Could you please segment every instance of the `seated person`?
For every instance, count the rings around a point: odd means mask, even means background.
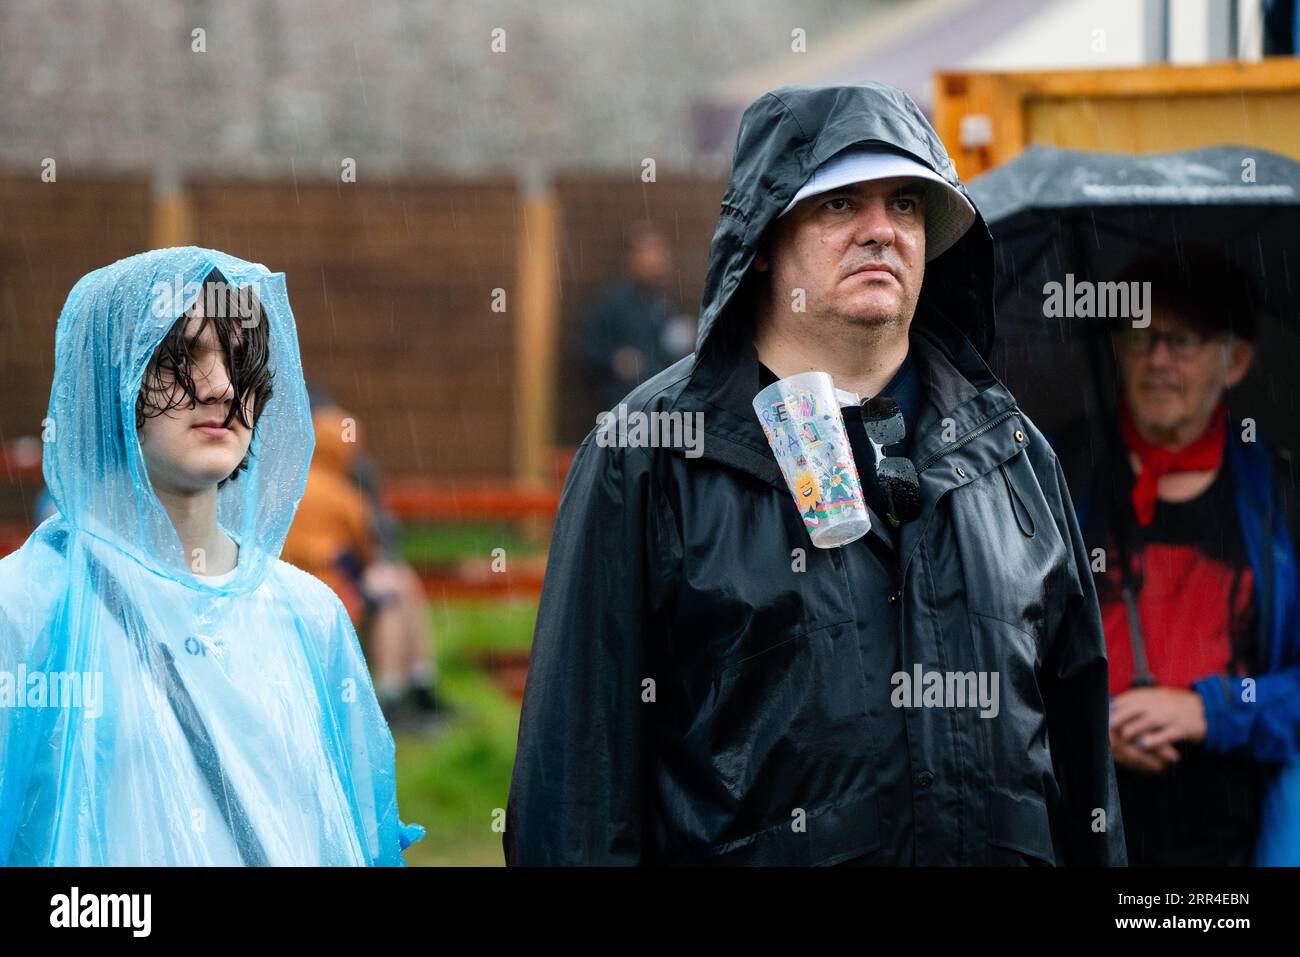
[[[355,417],[332,401],[319,397],[313,414],[316,442],[305,491],[284,547],[285,560],[315,574],[338,594],[358,630],[364,634],[381,706],[390,723],[402,730],[431,731],[435,717],[444,716],[446,709],[436,693],[428,607],[418,575],[397,554],[395,523],[378,502],[377,482],[371,481],[372,496],[355,479],[354,472],[363,458],[357,438]]]

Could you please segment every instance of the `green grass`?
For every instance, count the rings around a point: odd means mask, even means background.
[[[435,602],[431,610],[439,674],[439,691],[457,712],[446,730],[433,741],[396,734],[398,803],[403,821],[422,823],[429,833],[405,852],[408,865],[503,865],[501,834],[492,824],[504,812],[516,745],[520,707],[480,668],[467,657],[479,649],[528,649],[537,613],[536,601]]]
[[[512,525],[484,523],[467,524],[415,525],[403,528],[400,540],[401,552],[411,564],[444,564],[468,557],[489,558],[494,548],[505,548],[508,555],[532,555],[545,554],[546,543],[538,544],[519,534]]]

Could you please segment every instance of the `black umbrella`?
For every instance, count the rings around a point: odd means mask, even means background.
[[[1300,163],[1265,150],[1242,146],[1220,146],[1181,152],[1136,156],[1032,146],[1012,160],[968,184],[995,237],[997,340],[990,363],[1036,423],[1049,433],[1076,416],[1114,412],[1115,370],[1099,319],[1047,315],[1048,283],[1111,282],[1130,261],[1154,249],[1208,246],[1246,273],[1254,283],[1262,307],[1253,369],[1233,393],[1233,408],[1256,419],[1261,436],[1292,449],[1300,449],[1300,417],[1296,413],[1296,372],[1300,364]]]
[[[1186,266],[1197,260],[1185,255],[1190,245],[1210,249],[1246,276],[1255,288],[1240,307],[1259,311],[1255,363],[1232,397],[1233,414],[1254,418],[1261,435],[1292,449],[1300,448],[1294,376],[1300,365],[1300,246],[1296,245],[1300,215],[1300,163],[1257,148],[1226,146],[1140,157],[1040,147],[1030,147],[1016,159],[971,182],[970,190],[994,234],[997,340],[989,361],[1032,418],[1049,435],[1076,417],[1087,416],[1112,448],[1119,448],[1117,420],[1118,376],[1106,333],[1117,316],[1099,317],[1099,298],[1077,300],[1083,310],[1071,310],[1073,288],[1096,292],[1098,283],[1113,283],[1134,260],[1159,249]],[[1136,600],[1141,575],[1131,563],[1134,544],[1120,523],[1118,545],[1135,662],[1135,686],[1155,683],[1147,668]]]

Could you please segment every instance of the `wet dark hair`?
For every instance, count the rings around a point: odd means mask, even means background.
[[[209,324],[213,326],[234,391],[231,409],[223,423],[227,428],[235,418],[252,432],[273,393],[273,373],[269,366],[269,332],[264,312],[252,288],[233,289],[220,272],[214,269],[205,277],[201,295],[205,314],[193,335],[185,335],[191,317],[184,315],[179,317],[157,347],[145,371],[136,403],[136,429],[142,428],[146,420],[183,406],[193,408],[198,402],[196,386],[190,372],[193,349]],[[218,483],[218,490],[248,468],[250,449],[232,473]],[[249,394],[254,398],[253,421],[248,421],[245,406]],[[182,388],[178,395],[172,395],[175,383]]]
[[[1256,338],[1262,304],[1257,286],[1250,274],[1211,248],[1189,244],[1179,249],[1165,248],[1145,253],[1128,264],[1116,278],[1119,282],[1151,281],[1151,305],[1161,307],[1175,314],[1190,327],[1204,335],[1228,334],[1251,342]]]

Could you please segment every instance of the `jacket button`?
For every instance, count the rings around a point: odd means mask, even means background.
[[[888,598],[889,603],[896,603],[899,597],[897,593],[891,593]]]
[[[919,788],[923,789],[927,789],[932,786],[935,780],[934,774],[927,770],[919,773],[916,777],[916,783]]]
[[[965,478],[967,474],[963,467],[957,465],[956,470],[957,475],[961,478]]]
[[[1019,443],[1024,441],[1024,435],[1022,431],[1017,429],[1014,434],[1015,441]]]

